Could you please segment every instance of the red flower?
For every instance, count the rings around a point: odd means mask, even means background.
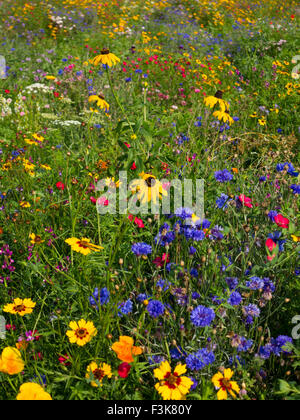
[[[276,247],[278,245],[270,238],[268,240],[267,238],[266,245],[266,246],[271,253]]]
[[[135,216],[135,219],[133,215],[129,215],[128,218],[129,220],[134,222],[139,228],[144,228],[145,226],[142,220],[136,217]]]
[[[59,98],[60,97],[60,93],[59,92],[55,92],[53,93],[55,98]]]
[[[56,183],[56,186],[58,189],[63,191],[65,189],[65,185],[61,182],[60,181]]]
[[[274,220],[277,225],[282,228],[287,229],[289,228],[289,219],[284,217],[283,215],[279,214],[278,215],[274,217]]]
[[[248,197],[247,197],[243,194],[239,196],[239,199],[246,207],[253,208],[252,199]]]
[[[125,362],[121,364],[120,364],[118,368],[118,373],[121,378],[127,378],[131,369],[131,365],[126,362]]]
[[[162,257],[158,257],[154,260],[152,261],[156,266],[160,268],[164,267],[164,265],[170,262],[170,260],[169,255],[165,253]]]
[[[136,166],[135,162],[134,162],[131,167],[131,170],[136,170],[137,167]]]

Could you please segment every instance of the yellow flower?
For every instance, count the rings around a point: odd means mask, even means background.
[[[236,394],[234,393],[239,393],[240,389],[237,383],[233,381],[231,381],[231,379],[234,373],[231,369],[225,369],[223,374],[220,372],[213,376],[212,381],[215,387],[219,390],[217,394],[218,400],[227,400],[228,396],[228,391],[232,397],[236,398]]]
[[[294,242],[298,242],[296,243],[300,242],[300,236],[296,235],[291,235],[292,238]]]
[[[72,329],[66,332],[67,337],[68,336],[70,343],[75,343],[80,346],[83,346],[90,342],[93,337],[97,334],[97,331],[94,325],[91,321],[86,322],[85,320],[81,319],[78,323],[74,321],[70,321],[69,327]]]
[[[102,109],[109,110],[110,105],[105,101],[103,96],[102,95],[96,96],[98,95],[91,95],[89,98],[89,102],[97,102],[97,106]]]
[[[22,208],[27,208],[31,207],[30,203],[26,201],[22,201],[19,203]]]
[[[86,379],[92,380],[91,381],[91,385],[94,387],[98,387],[100,382],[100,386],[101,385],[104,378],[106,376],[109,378],[113,377],[112,376],[111,366],[105,363],[102,363],[98,366],[96,362],[92,362],[87,368]]]
[[[8,304],[4,306],[3,311],[9,313],[13,314],[17,314],[23,317],[25,315],[33,313],[33,309],[36,305],[37,304],[30,299],[25,299],[23,300],[19,298],[16,298],[12,304]]]
[[[74,237],[66,240],[65,242],[70,245],[72,250],[76,252],[78,252],[84,255],[88,255],[92,252],[98,252],[104,248],[100,246],[90,243],[90,239],[86,238],[79,239]]]
[[[25,365],[22,359],[21,354],[18,349],[11,347],[6,347],[2,352],[1,356],[0,357],[0,372],[6,373],[10,375],[18,374],[19,373],[23,371]]]
[[[45,391],[43,387],[37,383],[33,383],[29,382],[30,383],[25,383],[20,387],[19,392],[15,400],[52,400],[51,395]]]
[[[157,200],[162,198],[162,196],[167,196],[167,191],[163,187],[163,186],[159,180],[157,180],[155,176],[150,174],[140,173],[141,180],[135,180],[130,184],[130,188],[132,192],[137,194],[137,198],[144,204],[151,201],[155,204],[157,203]]]
[[[266,124],[266,119],[263,115],[258,121],[261,126],[265,126]]]
[[[41,238],[40,236],[36,235],[33,233],[29,235],[30,239],[31,239],[31,243],[35,245],[36,244],[40,244],[44,242]]]
[[[44,77],[48,80],[56,80],[56,77],[54,76],[49,75]]]
[[[225,124],[227,122],[230,126],[234,121],[230,115],[229,114],[227,110],[218,110],[213,113],[213,117],[214,116],[220,120],[221,121],[222,119]]]
[[[121,61],[120,60],[117,56],[112,53],[110,53],[109,49],[105,48],[101,51],[101,54],[97,56],[90,60],[88,61],[92,64],[96,66],[97,66],[101,63],[102,64],[107,65],[110,67],[111,67]]]
[[[160,367],[154,370],[154,376],[160,381],[154,386],[158,392],[163,398],[165,400],[181,400],[188,394],[193,383],[191,379],[185,376],[180,376],[187,372],[186,365],[178,364],[175,368],[173,373],[170,365],[168,361],[165,361],[161,363]]]

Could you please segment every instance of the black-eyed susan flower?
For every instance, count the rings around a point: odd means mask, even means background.
[[[66,334],[68,337],[71,344],[75,343],[80,346],[83,346],[90,342],[93,337],[97,334],[97,330],[94,325],[93,322],[89,321],[84,321],[86,320],[82,319],[77,323],[76,321],[71,321],[69,325],[70,330],[67,331]]]
[[[44,242],[40,236],[33,233],[31,234],[30,235],[31,243],[35,245],[38,245]]]
[[[154,386],[158,392],[163,398],[165,400],[182,400],[189,392],[193,382],[189,377],[183,376],[182,375],[187,372],[186,365],[178,364],[175,368],[173,373],[170,365],[168,361],[163,361],[160,366],[160,367],[154,370],[154,376],[160,381]]]
[[[98,245],[92,244],[90,239],[86,238],[79,239],[74,237],[66,240],[65,242],[70,245],[72,250],[81,254],[86,255],[90,254],[92,252],[99,252],[99,251],[104,249],[104,248]]]
[[[158,200],[162,198],[162,196],[167,196],[167,191],[163,187],[161,183],[155,176],[150,174],[145,174],[144,172],[140,174],[141,179],[134,180],[130,185],[130,190],[131,188],[132,193],[137,194],[137,197],[143,205],[144,204],[151,201],[156,204]]]
[[[102,382],[105,377],[111,378],[112,376],[111,366],[105,363],[102,363],[98,365],[96,362],[92,362],[87,368],[86,377],[86,379],[90,380],[93,387],[97,387],[100,385],[101,387]]]
[[[104,96],[100,95],[91,95],[89,98],[89,102],[96,102],[96,104],[100,109],[109,110],[110,105],[104,100]]]
[[[217,394],[218,400],[227,400],[228,396],[228,392],[233,398],[236,398],[236,393],[240,393],[240,389],[237,383],[233,381],[231,381],[231,379],[234,373],[231,369],[224,369],[224,373],[219,372],[215,375],[213,376],[212,381],[215,387],[219,390]]]
[[[230,126],[234,121],[232,117],[231,117],[226,109],[222,109],[214,112],[213,115],[214,117],[218,118],[218,120],[225,122],[223,123],[228,123]]]
[[[23,317],[25,315],[33,313],[33,309],[36,305],[37,304],[30,299],[24,299],[16,298],[13,303],[5,305],[3,309],[3,312],[5,312],[13,314],[17,314]]]
[[[102,49],[101,54],[97,56],[90,60],[88,61],[95,66],[97,66],[100,64],[107,65],[110,67],[111,67],[121,61],[120,60],[117,56],[112,53],[110,53],[109,49],[106,48]]]

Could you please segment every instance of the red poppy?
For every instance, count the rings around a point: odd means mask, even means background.
[[[131,369],[131,365],[126,362],[125,362],[121,364],[120,364],[118,368],[118,373],[121,378],[127,378]]]
[[[274,220],[277,225],[282,228],[287,229],[289,228],[289,219],[284,217],[283,215],[279,214],[278,215],[274,217]]]
[[[239,196],[239,200],[244,204],[244,206],[251,208],[253,208],[252,199],[248,197],[247,197],[243,194]]]
[[[134,162],[131,167],[131,170],[136,170],[137,167],[136,166],[135,162]]]
[[[56,183],[56,186],[58,189],[63,191],[65,189],[65,185],[60,181]]]

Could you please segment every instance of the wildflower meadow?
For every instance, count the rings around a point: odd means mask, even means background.
[[[299,4],[292,0],[107,0],[2,0],[0,7],[0,400],[77,400],[128,401],[182,401],[186,404],[202,400],[300,400],[300,228],[299,224],[300,164],[300,134],[299,103],[300,83]]]

